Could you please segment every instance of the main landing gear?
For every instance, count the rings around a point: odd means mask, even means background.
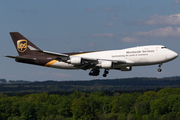
[[[160,63],[158,67],[159,67],[158,70],[158,72],[161,72],[162,71],[161,67],[162,63]]]
[[[98,76],[100,72],[100,70],[98,69],[92,69],[89,73],[90,76]],[[108,68],[107,70],[106,68],[104,71],[103,77],[106,77],[109,72]]]
[[[89,73],[90,76],[98,76],[100,72],[100,70],[98,69],[92,69]]]
[[[106,77],[109,72],[108,69],[105,69],[104,72],[103,77]]]

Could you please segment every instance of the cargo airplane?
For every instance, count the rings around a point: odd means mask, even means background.
[[[19,53],[19,56],[4,56],[7,57],[12,58],[16,61],[18,62],[31,64],[49,67],[63,69],[80,69],[85,70],[90,69],[89,75],[92,76],[98,76],[100,72],[100,69],[104,69],[104,72],[103,77],[106,77],[109,72],[110,69],[112,69],[124,71],[131,71],[133,66],[140,66],[153,65],[157,64],[159,65],[158,72],[161,72],[161,65],[166,62],[168,62],[178,57],[177,53],[161,45],[154,45],[135,47],[124,49],[118,50],[96,51],[83,52],[63,53],[58,53],[46,51],[40,49],[26,38],[18,32],[10,32],[10,34],[14,43],[18,53]]]

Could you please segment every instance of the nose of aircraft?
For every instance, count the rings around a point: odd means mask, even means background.
[[[172,60],[178,57],[178,54],[175,52],[171,50],[168,50],[166,53],[167,59]]]
[[[175,51],[174,54],[175,58],[179,57],[178,56],[178,55]]]

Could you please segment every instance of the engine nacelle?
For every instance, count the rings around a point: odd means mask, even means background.
[[[121,67],[120,70],[123,71],[131,71],[132,69],[131,65],[130,67]]]
[[[78,57],[71,57],[73,58],[69,58],[71,59],[67,61],[70,63],[76,65],[82,65],[83,63],[83,62],[82,58]]]
[[[112,61],[102,61],[101,63],[101,67],[104,68],[108,69],[113,68],[113,64]]]

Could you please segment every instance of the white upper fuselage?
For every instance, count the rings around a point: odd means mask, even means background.
[[[172,51],[161,45],[149,45],[151,46],[146,46],[136,47],[119,50],[114,50],[102,51],[83,53],[82,53],[70,56],[73,57],[78,57],[92,59],[97,59],[99,62],[100,63],[103,61],[124,61],[127,63],[119,64],[114,64],[113,68],[118,69],[116,68],[120,68],[124,66],[141,66],[146,65],[161,64],[172,60],[176,58],[178,55],[176,52]],[[63,62],[55,62],[51,67],[59,68],[64,69],[77,69],[74,65]]]

